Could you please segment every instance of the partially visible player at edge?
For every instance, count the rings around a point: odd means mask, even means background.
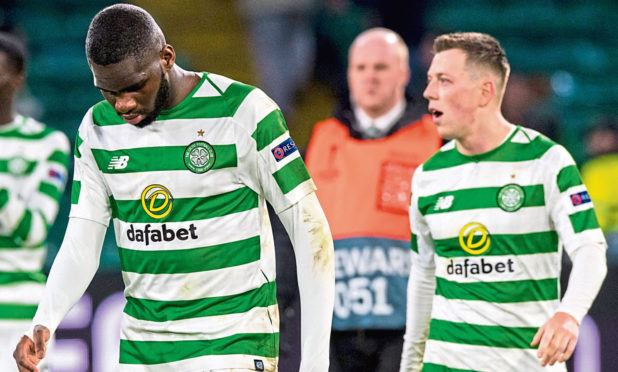
[[[19,91],[25,85],[27,60],[25,46],[18,38],[8,33],[0,32],[0,150],[0,229],[0,371],[17,371],[12,355],[13,348],[30,325],[45,285],[46,278],[42,271],[47,251],[46,242],[49,230],[56,218],[68,176],[67,171],[71,144],[65,134],[15,111],[15,100]]]
[[[408,312],[401,371],[483,370],[502,371],[566,371],[564,362],[572,355],[578,336],[579,325],[599,291],[607,270],[605,254],[607,247],[591,202],[573,159],[564,148],[535,131],[507,122],[501,114],[500,107],[510,69],[504,50],[492,36],[478,33],[453,33],[437,37],[434,42],[434,57],[428,72],[428,84],[424,93],[429,102],[428,107],[440,135],[450,141],[416,171],[413,179],[410,215],[412,235],[412,266],[408,291]],[[559,284],[563,246],[573,264],[566,293],[561,301]]]
[[[329,227],[314,193],[315,188],[276,104],[258,89],[212,73],[187,71],[174,64],[176,55],[153,18],[142,8],[126,4],[117,4],[101,10],[91,21],[86,40],[86,52],[95,85],[106,98],[86,112],[76,142],[72,206],[65,238],[50,273],[43,298],[33,320],[31,333],[23,337],[13,353],[21,371],[37,371],[36,363],[46,355],[45,344],[69,309],[81,297],[97,270],[101,248],[109,220],[113,218],[127,300],[121,320],[120,371],[277,371],[279,319],[276,297],[274,244],[266,208],[267,200],[277,212],[293,242],[297,262],[302,315],[300,372],[322,372],[328,370],[328,348],[334,296],[333,245]]]

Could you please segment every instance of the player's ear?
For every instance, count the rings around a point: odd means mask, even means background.
[[[480,92],[480,98],[479,105],[482,107],[488,106],[487,105],[492,102],[496,95],[496,86],[494,81],[488,77],[481,79],[481,83],[479,88]]]
[[[160,53],[160,64],[164,71],[170,71],[173,66],[175,62],[175,52],[174,48],[170,45],[169,44],[165,44]]]

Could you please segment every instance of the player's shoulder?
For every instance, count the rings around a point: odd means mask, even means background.
[[[107,101],[103,100],[89,108],[83,117],[81,122],[78,128],[75,140],[75,147],[76,155],[78,152],[78,148],[98,127],[116,124],[121,124],[113,118],[112,114],[122,121],[122,119],[116,115],[115,111]]]
[[[533,129],[521,126],[517,126],[515,132],[511,138],[509,142],[513,143],[525,145],[529,148],[529,151],[534,151],[542,154],[551,148],[555,146],[560,146],[559,144],[545,135]]]
[[[432,155],[427,161],[420,166],[417,173],[421,173],[425,171],[437,170],[449,167],[456,164],[455,158],[458,154],[455,146],[455,140],[451,140],[442,145],[437,152]]]
[[[216,101],[224,105],[220,110],[232,118],[232,123],[240,128],[257,142],[273,136],[279,136],[288,130],[279,106],[265,93],[260,89],[254,86],[240,82],[224,76],[212,73],[203,73],[204,81],[192,97],[222,97]],[[214,102],[211,104],[220,104]]]
[[[221,116],[227,116],[233,118],[232,123],[238,125],[251,134],[255,134],[259,122],[265,129],[272,125],[279,127],[281,122],[284,122],[281,112],[277,104],[266,94],[261,89],[218,74],[213,73],[203,72],[200,85],[193,95],[193,98],[201,100],[207,105],[221,113]],[[208,99],[213,97],[216,99]]]
[[[19,123],[18,130],[22,135],[26,136],[30,136],[42,138],[47,136],[54,132],[54,129],[31,117],[25,115],[17,114],[14,120]]]
[[[18,115],[16,119],[22,121],[22,125],[18,129],[22,136],[30,140],[36,140],[38,139],[43,140],[47,143],[59,145],[59,146],[69,148],[69,141],[67,136],[61,131],[43,123],[29,116]]]
[[[104,99],[95,104],[88,109],[83,118],[78,131],[80,135],[83,139],[86,134],[101,128],[119,125],[127,125],[126,121],[119,116],[113,106],[108,101]],[[104,131],[109,135],[113,135],[115,131]]]
[[[115,110],[107,100],[101,100],[101,101],[92,106],[85,115],[81,125],[84,126],[103,126],[124,124],[126,122],[119,116],[118,116]]]
[[[534,129],[518,126],[517,131],[511,139],[511,143],[522,145],[522,155],[527,159],[539,159],[542,164],[546,164],[550,167],[554,167],[562,165],[567,165],[573,163],[572,157],[566,148],[560,144]]]
[[[193,98],[212,97],[223,97],[225,103],[233,110],[237,109],[243,103],[248,100],[248,103],[258,103],[262,100],[265,101],[272,100],[262,91],[254,86],[233,79],[219,74],[204,72],[201,84],[193,95]]]
[[[256,87],[219,74],[208,72],[202,72],[202,80],[199,87],[193,95],[196,98],[201,97],[224,96],[231,96],[250,92],[256,88]]]

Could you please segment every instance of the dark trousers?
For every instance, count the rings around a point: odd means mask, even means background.
[[[337,331],[333,330],[331,334],[330,355],[330,372],[398,372],[399,370],[402,350],[404,330],[369,330],[347,331]]]

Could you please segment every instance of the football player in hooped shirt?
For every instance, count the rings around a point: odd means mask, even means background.
[[[0,371],[17,371],[12,355],[13,348],[28,328],[36,310],[46,279],[43,270],[46,253],[48,233],[57,216],[60,201],[67,181],[70,143],[65,134],[14,110],[18,93],[25,83],[27,58],[24,44],[12,34],[0,32],[0,150],[0,229]],[[47,364],[43,360],[42,369]]]
[[[85,48],[95,84],[106,99],[89,109],[80,127],[76,143],[72,206],[65,238],[54,262],[42,301],[33,320],[31,332],[23,337],[14,354],[21,371],[35,371],[37,362],[46,355],[45,344],[71,306],[80,298],[96,271],[105,231],[111,217],[115,228],[127,301],[121,320],[120,371],[277,371],[279,319],[276,297],[274,245],[265,202],[271,203],[291,238],[296,256],[302,315],[302,347],[300,372],[322,372],[328,369],[328,348],[334,296],[333,246],[329,227],[314,192],[315,187],[292,141],[279,108],[260,90],[213,73],[185,71],[175,64],[175,52],[152,17],[140,7],[118,3],[99,12],[90,23]],[[272,151],[282,147],[283,153]]]
[[[434,58],[427,74],[428,82],[424,95],[440,135],[450,141],[416,171],[413,179],[410,218],[412,234],[412,266],[408,291],[408,313],[401,371],[481,370],[486,371],[567,371],[564,362],[572,355],[578,336],[579,325],[597,295],[606,273],[606,242],[600,229],[590,199],[582,202],[587,194],[574,161],[564,148],[535,131],[507,122],[501,114],[500,107],[510,69],[504,50],[492,36],[479,33],[456,33],[438,36],[434,42]],[[565,296],[560,300],[560,277],[562,249],[566,251],[573,264]]]

